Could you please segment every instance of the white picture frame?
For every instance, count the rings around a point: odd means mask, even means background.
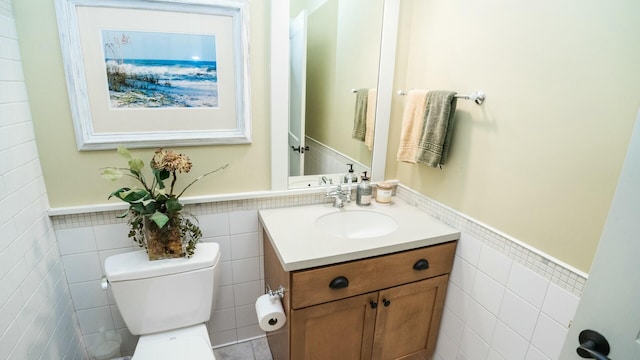
[[[246,3],[241,1],[205,0],[55,0],[63,61],[77,146],[79,151],[114,149],[121,144],[131,148],[228,144],[246,144],[251,142],[251,127],[248,36]],[[113,43],[107,37],[114,33],[122,34],[121,50],[116,57],[119,65],[126,70],[126,88],[112,86],[112,76],[107,76],[109,67],[114,61],[114,53],[105,49]],[[184,57],[191,52],[197,54],[209,41],[185,50],[184,41],[170,42],[171,37],[216,39],[212,57],[213,66],[205,69],[199,55],[191,55],[191,63]],[[163,68],[157,64],[142,67],[140,62],[161,56]],[[154,74],[153,85],[140,86],[140,73],[147,79],[149,73]],[[174,60],[189,68],[166,70]],[[122,102],[122,97],[131,98],[135,95],[137,103]],[[189,70],[189,74],[178,78],[177,73]],[[170,39],[166,41],[158,41],[158,37]],[[136,58],[128,60],[124,53]],[[145,50],[147,55],[139,55],[141,50]],[[206,52],[212,54],[210,47]]]

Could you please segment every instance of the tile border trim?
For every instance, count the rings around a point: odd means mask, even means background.
[[[587,274],[570,266],[539,250],[532,247],[513,237],[430,198],[399,183],[396,189],[396,196],[410,204],[422,210],[442,222],[474,237],[498,251],[514,261],[530,269],[553,283],[577,296],[581,296],[588,276]],[[284,207],[311,205],[327,202],[323,189],[319,191],[296,192],[292,194],[281,192],[274,193],[270,196],[262,192],[259,197],[216,201],[209,201],[187,204],[185,210],[197,216],[200,215]],[[123,211],[117,210],[88,211],[84,210],[76,213],[66,212],[57,214],[50,212],[50,217],[55,229],[62,229],[121,223],[126,223],[125,219],[115,218]]]
[[[396,190],[396,196],[410,204],[422,210],[442,222],[474,237],[516,262],[522,265],[562,288],[580,297],[589,275],[517,239],[471,217],[438,202],[418,192],[403,185],[399,184]]]

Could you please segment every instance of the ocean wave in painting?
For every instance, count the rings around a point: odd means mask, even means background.
[[[111,108],[156,108],[179,107],[218,107],[218,96],[216,62],[212,61],[156,60],[125,59],[120,61],[106,59],[106,67],[110,98]]]

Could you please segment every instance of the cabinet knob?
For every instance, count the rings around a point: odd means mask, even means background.
[[[384,299],[383,300],[383,304],[386,308],[387,307],[390,305],[390,300]]]
[[[417,271],[427,270],[429,267],[429,263],[427,259],[420,259],[414,264],[413,269]]]
[[[342,276],[340,276],[335,278],[330,282],[329,287],[332,289],[340,289],[348,287],[349,283],[349,281],[346,277]]]
[[[372,301],[370,301],[371,310],[372,309],[376,309],[378,305],[376,302]]]

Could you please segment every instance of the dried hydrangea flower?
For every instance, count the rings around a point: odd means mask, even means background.
[[[172,149],[166,150],[159,148],[155,153],[151,162],[151,167],[158,170],[165,170],[171,172],[176,172],[187,173],[191,170],[192,164],[190,160],[186,155],[182,154],[176,154]]]

